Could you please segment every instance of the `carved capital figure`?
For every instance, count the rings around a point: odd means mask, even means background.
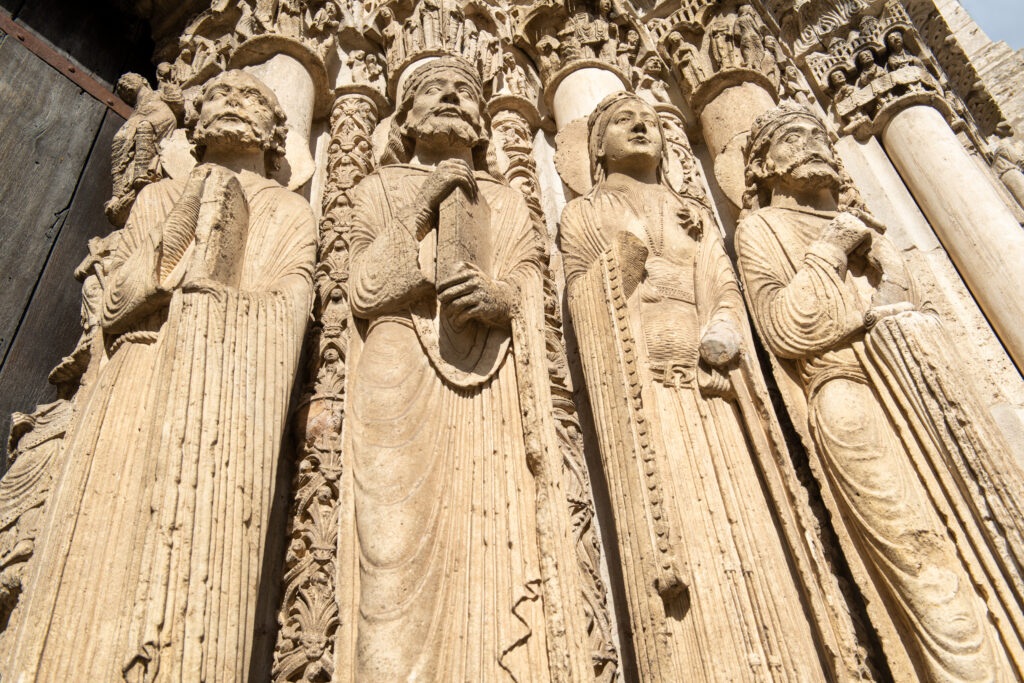
[[[187,179],[157,181],[140,192],[107,266],[96,318],[107,342],[102,351],[108,357],[65,439],[62,468],[49,504],[53,526],[41,555],[24,619],[3,664],[3,676],[16,680],[246,680],[252,659],[258,667],[268,648],[256,635],[268,628],[257,608],[285,419],[312,298],[315,225],[308,203],[263,176],[282,148],[284,116],[275,96],[263,83],[240,71],[227,71],[205,84],[192,134],[203,161]]]
[[[935,681],[1008,680],[1019,674],[1020,610],[1019,602],[1020,474],[1006,456],[1007,450],[978,402],[939,320],[928,310],[898,251],[864,207],[838,162],[823,123],[806,109],[788,105],[765,114],[755,122],[747,152],[748,215],[737,228],[736,249],[744,289],[760,336],[775,357],[777,379],[797,429],[803,434],[839,535],[896,678]]]

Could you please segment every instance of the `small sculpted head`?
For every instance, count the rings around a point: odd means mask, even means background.
[[[825,191],[837,196],[847,181],[824,124],[813,112],[799,105],[785,104],[758,117],[752,128],[746,152],[746,177],[747,191],[744,197],[744,207],[748,209],[768,206],[775,190],[782,189],[798,195]]]
[[[848,83],[846,75],[844,71],[840,69],[836,69],[828,74],[828,80],[830,86],[834,92],[839,90]]]
[[[116,85],[116,93],[123,101],[131,106],[136,106],[139,94],[145,89],[150,87],[148,81],[140,74],[129,72],[120,77]]]
[[[436,148],[449,147],[483,151],[488,140],[482,83],[477,71],[465,60],[455,57],[442,57],[420,66],[408,77],[393,120],[384,163],[403,163],[409,160],[417,144]]]
[[[896,53],[902,51],[904,44],[903,32],[897,29],[892,31],[886,36],[885,41],[886,45],[892,53]]]
[[[274,92],[260,80],[242,70],[231,70],[222,73],[209,80],[204,86],[194,114],[187,123],[190,134],[200,156],[210,149],[244,151],[258,150],[264,152],[268,170],[274,169],[284,152],[285,130],[285,115]]]
[[[657,54],[652,53],[643,60],[643,72],[647,75],[658,77],[663,73],[663,63],[661,59]]]
[[[871,49],[865,47],[858,51],[855,56],[855,61],[858,67],[863,70],[868,68],[874,64],[875,58]]]
[[[620,173],[638,178],[660,174],[664,149],[664,136],[659,116],[652,106],[635,94],[619,92],[608,96],[600,103],[590,117],[588,123],[588,145],[592,178],[595,184],[614,173]]]

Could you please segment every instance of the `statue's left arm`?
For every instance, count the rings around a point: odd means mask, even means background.
[[[714,366],[722,366],[732,361],[739,352],[742,345],[742,318],[745,309],[738,285],[716,225],[708,212],[701,211],[703,230],[697,251],[694,271],[696,300],[701,323],[701,338],[700,351],[704,361]]]

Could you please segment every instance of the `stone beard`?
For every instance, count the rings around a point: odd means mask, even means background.
[[[16,635],[2,668],[6,680],[248,680],[251,656],[272,646],[253,641],[253,634],[273,629],[256,610],[270,531],[269,523],[290,396],[311,305],[316,226],[309,203],[261,175],[266,150],[273,150],[284,120],[275,96],[265,85],[241,71],[228,71],[206,83],[198,119],[207,158],[187,179],[159,181],[141,190],[112,253],[98,308],[109,356],[96,379],[76,397],[76,416],[65,440],[64,464],[49,502],[51,528]]]
[[[586,676],[590,657],[581,633],[566,645],[556,644],[547,625],[555,605],[546,599],[541,547],[544,532],[555,546],[545,552],[570,566],[572,535],[567,522],[546,527],[538,484],[528,464],[526,440],[532,431],[524,417],[525,385],[547,386],[543,331],[542,252],[523,196],[485,173],[444,155],[477,152],[483,141],[479,77],[463,61],[444,57],[412,73],[396,114],[384,166],[360,182],[355,191],[349,283],[350,300],[359,333],[350,352],[351,381],[346,420],[354,481],[355,517],[360,558],[354,680],[546,680],[552,676],[553,654],[570,659],[578,677]],[[578,598],[567,602],[569,634],[586,621]],[[534,436],[555,443],[554,427]],[[523,377],[524,363],[535,375]]]
[[[1006,547],[1006,537],[1018,523],[1007,517],[979,530],[966,508],[999,509],[1003,489],[1018,497],[1020,476],[1004,459],[1006,451],[966,382],[953,345],[936,316],[926,310],[897,250],[855,200],[854,190],[840,170],[823,124],[809,111],[790,106],[773,110],[756,121],[747,154],[747,207],[754,209],[738,226],[735,243],[739,268],[752,316],[761,337],[778,362],[776,377],[795,423],[809,449],[843,547],[869,604],[869,612],[891,662],[910,660],[913,674],[928,681],[1008,680],[1012,675],[1004,645],[1017,639],[1010,625],[1019,621],[1019,605],[1005,598],[1009,585],[1019,580],[1011,567],[984,547]],[[999,483],[987,490],[963,479],[951,484],[968,466]],[[954,546],[950,534],[965,534],[982,550],[968,553],[965,541]],[[842,212],[837,199],[851,207]]]
[[[660,178],[666,149],[656,110],[637,96],[618,93],[605,99],[590,118],[588,146],[595,188],[566,205],[560,227],[569,301],[619,538],[625,582],[638,590],[629,594],[629,619],[642,680],[816,681],[826,676],[816,656],[811,624],[801,609],[800,588],[788,566],[787,552],[774,524],[774,502],[765,497],[728,374],[744,344],[744,308],[737,284],[709,208],[674,192]],[[673,581],[687,581],[689,594],[664,590]],[[666,575],[666,563],[688,568],[688,574]],[[632,396],[643,397],[632,412]],[[640,539],[657,538],[653,547]]]

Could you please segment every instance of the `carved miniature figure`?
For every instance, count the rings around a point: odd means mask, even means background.
[[[806,109],[788,104],[762,115],[754,124],[747,152],[745,207],[753,212],[741,222],[736,235],[736,253],[747,299],[760,337],[777,359],[777,379],[791,415],[809,450],[848,560],[870,604],[869,613],[894,663],[900,651],[911,661],[916,676],[927,681],[1009,680],[1013,677],[1003,644],[1017,638],[1011,624],[1020,620],[1020,605],[1005,598],[1019,581],[1020,476],[976,399],[939,319],[926,308],[898,250],[864,208],[838,161],[823,123]],[[977,527],[974,517],[961,517],[969,507],[996,516]],[[945,482],[946,494],[936,497],[936,475]],[[950,537],[973,538],[957,547]]]
[[[762,62],[765,55],[765,43],[761,35],[766,32],[766,28],[754,8],[749,5],[742,5],[739,9],[736,17],[734,31],[734,44],[738,47],[743,67],[758,70],[762,69]]]
[[[874,52],[871,48],[865,46],[856,53],[854,58],[856,67],[858,71],[858,77],[856,83],[857,87],[862,88],[869,87],[872,81],[885,75],[885,70],[877,64]]]
[[[653,104],[672,104],[664,77],[665,70],[663,61],[656,53],[651,52],[643,60],[637,75],[636,92]]]
[[[573,558],[572,532],[558,483],[562,464],[547,459],[559,449],[550,406],[542,408],[541,396],[548,388],[540,267],[544,256],[524,196],[486,173],[487,129],[481,80],[474,67],[458,57],[443,57],[419,66],[409,75],[394,118],[381,167],[355,188],[348,295],[359,333],[358,352],[349,356],[348,427],[360,564],[354,681],[430,680],[548,680],[557,669],[581,681],[594,667],[586,640],[583,598],[572,572],[555,573],[542,558]]]
[[[559,50],[560,46],[559,40],[550,35],[545,35],[537,42],[536,47],[539,55],[540,61],[539,67],[544,77],[548,78],[561,68],[562,60]]]
[[[114,136],[111,146],[112,197],[103,208],[108,218],[117,227],[123,226],[139,190],[160,178],[162,174],[160,167],[160,144],[178,125],[179,117],[183,110],[180,90],[169,84],[154,92],[144,77],[135,73],[128,73],[120,78],[117,85],[118,96],[127,103],[134,106],[134,112]]]
[[[898,30],[892,30],[885,38],[885,43],[888,50],[888,55],[886,65],[888,71],[893,72],[905,66],[915,66],[925,70],[923,62],[918,58],[908,52],[906,48],[902,31]]]
[[[855,92],[855,87],[848,82],[846,72],[841,68],[837,68],[828,73],[828,79],[829,85],[832,95],[833,101],[837,101],[845,99]]]
[[[715,68],[720,71],[741,66],[740,56],[735,43],[735,17],[731,14],[720,14],[713,19],[707,29],[707,34],[709,38],[709,50]]]
[[[641,680],[723,680],[796,681],[824,679],[821,661],[807,654],[815,649],[811,623],[801,609],[801,588],[789,569],[785,543],[776,530],[773,511],[780,503],[765,496],[745,431],[763,430],[748,394],[737,396],[733,381],[743,375],[739,356],[750,352],[742,300],[717,228],[708,206],[675,193],[665,182],[666,149],[658,113],[637,95],[616,92],[602,101],[589,119],[589,149],[594,189],[566,206],[560,225],[569,301],[614,514],[625,581],[636,590],[627,598]]]
[[[636,60],[640,47],[640,40],[638,32],[633,29],[629,29],[624,40],[618,42],[616,49],[616,58],[619,69],[626,74],[630,73]]]
[[[284,115],[272,90],[242,71],[227,71],[205,84],[191,133],[202,160],[187,178],[160,181],[143,188],[119,237],[102,292],[99,319],[110,355],[65,440],[62,458],[67,464],[49,503],[51,519],[60,521],[48,536],[14,645],[6,651],[1,671],[10,680],[155,680],[237,680],[246,680],[251,662],[265,656],[251,635],[267,626],[256,611],[288,404],[311,305],[316,226],[309,203],[264,176],[283,152]]]

